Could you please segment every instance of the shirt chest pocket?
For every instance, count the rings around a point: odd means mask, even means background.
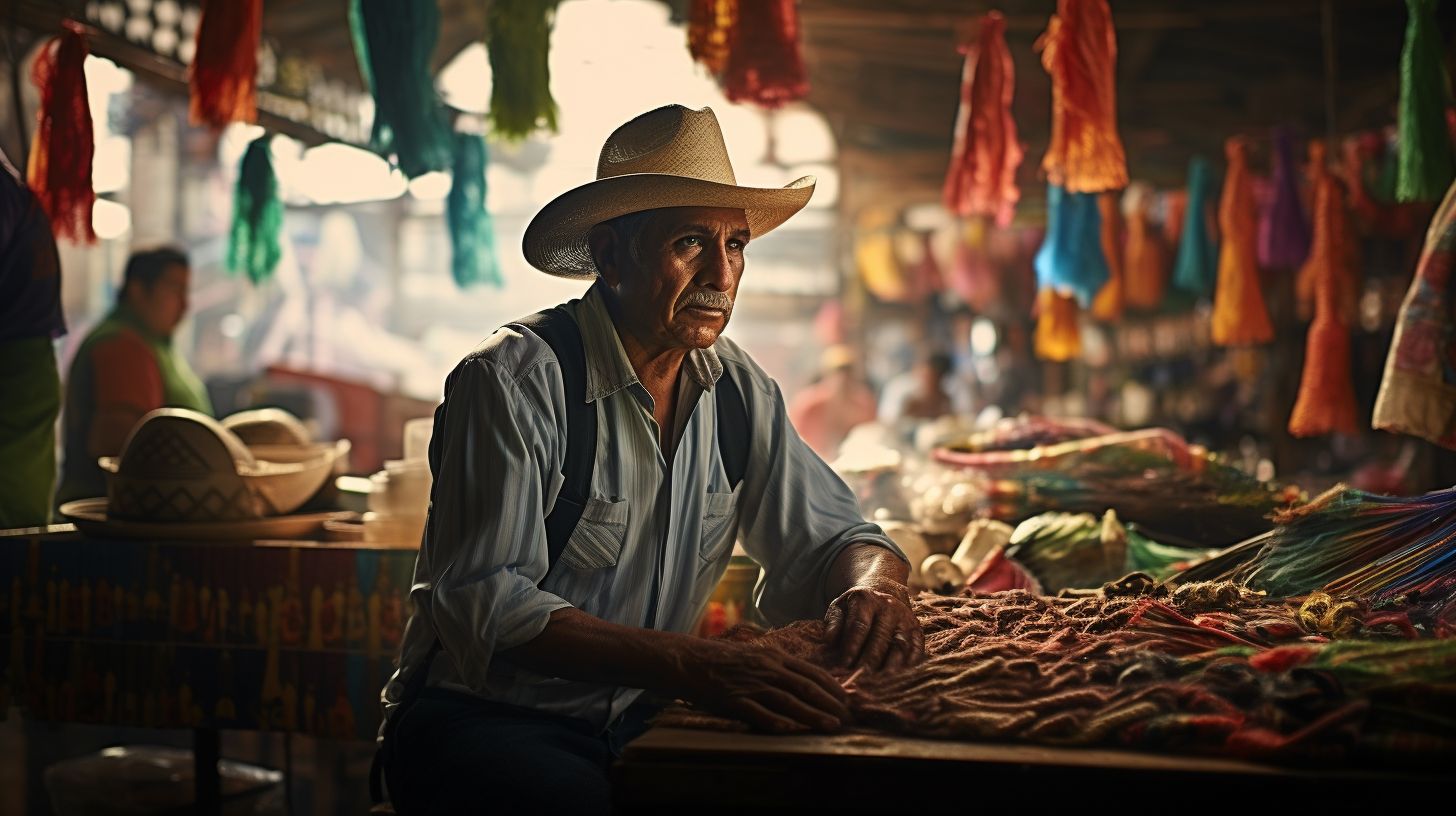
[[[627,533],[629,504],[626,499],[612,500],[589,498],[561,556],[561,560],[566,566],[580,570],[595,570],[616,566]]]
[[[729,493],[706,493],[704,497],[701,540],[699,554],[703,560],[710,563],[716,561],[730,550],[736,537],[737,525],[737,511],[738,492]]]

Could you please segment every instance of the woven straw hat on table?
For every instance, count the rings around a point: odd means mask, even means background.
[[[717,118],[710,107],[695,111],[679,105],[669,105],[640,115],[615,130],[605,142],[598,163],[597,180],[565,192],[544,207],[529,224],[523,240],[523,255],[533,266],[552,275],[575,279],[592,279],[597,275],[586,238],[594,225],[631,213],[667,207],[717,207],[744,210],[752,238],[767,234],[805,206],[814,191],[815,177],[804,176],[781,188],[738,187]]]

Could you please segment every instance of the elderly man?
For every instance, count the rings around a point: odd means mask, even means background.
[[[386,689],[381,759],[391,798],[398,812],[605,812],[610,805],[606,769],[623,744],[643,728],[642,691],[687,700],[771,731],[834,730],[846,717],[845,692],[831,674],[803,661],[752,647],[688,636],[729,559],[736,537],[765,570],[757,605],[772,622],[825,617],[844,664],[878,671],[918,659],[921,632],[907,602],[905,560],[889,539],[860,516],[854,496],[793,431],[778,386],[735,344],[720,336],[732,313],[749,241],[780,225],[810,199],[812,177],[775,190],[737,187],[714,113],[670,106],[641,115],[614,131],[601,152],[597,180],[559,196],[536,216],[523,239],[526,259],[548,274],[596,281],[582,299],[497,331],[450,375],[430,454],[435,475],[430,518],[418,561],[412,596],[416,610],[405,635],[399,671]]]

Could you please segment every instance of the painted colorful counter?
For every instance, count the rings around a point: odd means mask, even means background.
[[[407,596],[416,550],[371,544],[280,541],[209,542],[106,540],[84,537],[66,525],[41,530],[0,532],[0,711],[15,703],[39,720],[167,728],[203,728],[289,731],[336,739],[373,739],[379,718],[378,693],[391,671],[409,609]]]

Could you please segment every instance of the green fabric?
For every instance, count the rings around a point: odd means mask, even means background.
[[[1401,79],[1398,110],[1399,152],[1396,196],[1399,201],[1440,201],[1456,174],[1456,162],[1445,113],[1452,98],[1444,61],[1441,32],[1435,16],[1436,0],[1407,0],[1408,20],[1400,62]]]
[[[60,379],[51,340],[45,337],[32,337],[0,342],[0,409],[0,480],[0,529],[39,526],[50,523],[51,500],[56,478],[56,448],[55,425],[61,406]]]
[[[356,54],[361,57],[361,75],[376,100],[371,149],[385,158],[392,156],[399,169],[411,180],[427,172],[447,170],[450,162],[450,133],[443,106],[436,91],[430,61],[439,32],[440,18],[436,0],[352,0],[350,14]]]
[[[265,134],[249,144],[241,162],[235,190],[233,218],[230,230],[226,264],[228,271],[245,273],[255,286],[271,277],[280,261],[282,254],[280,239],[284,210],[279,194],[277,180],[271,161],[271,135]]]
[[[213,415],[213,408],[204,385],[181,354],[175,350],[171,338],[155,334],[126,304],[118,304],[108,316],[89,333],[76,353],[69,372],[65,404],[63,474],[56,501],[61,502],[107,495],[104,474],[89,452],[88,437],[96,407],[93,352],[97,345],[124,332],[134,333],[148,346],[159,372],[163,389],[163,404],[155,407],[182,407]]]
[[[539,129],[557,133],[557,105],[551,93],[549,63],[550,36],[558,0],[494,0],[488,13],[488,49],[493,81],[489,116],[495,136],[514,141],[523,140]]]
[[[455,132],[452,184],[447,201],[447,217],[452,247],[452,271],[457,285],[464,289],[479,282],[499,287],[502,283],[491,215],[486,206],[486,171],[488,156],[485,140],[479,135]]]

